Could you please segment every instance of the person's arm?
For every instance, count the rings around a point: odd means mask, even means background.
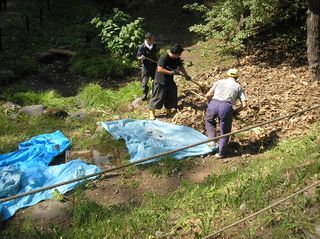
[[[214,87],[212,87],[206,94],[205,96],[208,102],[211,101],[212,98],[214,93]]]
[[[234,109],[234,114],[238,115],[236,114],[238,114],[247,107],[247,100],[243,100],[242,99],[241,104],[235,111]]]
[[[241,106],[239,107],[235,110],[234,109],[234,114],[236,114],[236,115],[240,113],[241,111],[247,107],[247,98],[243,90],[241,89],[239,98],[241,102]]]
[[[158,65],[157,68],[157,72],[168,75],[174,75],[173,71],[169,70],[166,69]]]
[[[167,75],[174,75],[178,72],[172,70],[172,69],[167,70],[165,67],[166,65],[166,55],[163,55],[159,58],[157,68],[157,72]]]
[[[142,51],[142,46],[139,46],[138,49],[136,56],[138,60],[144,60],[145,58]]]
[[[185,80],[191,80],[191,78],[186,71],[183,65],[180,65],[178,69],[179,69],[179,73],[187,79]]]

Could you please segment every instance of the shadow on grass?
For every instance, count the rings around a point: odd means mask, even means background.
[[[230,142],[228,146],[229,152],[229,156],[231,157],[240,156],[246,154],[254,155],[256,154],[260,154],[271,149],[277,145],[280,139],[278,133],[281,130],[279,129],[271,131],[268,135],[266,135],[261,138],[253,140],[253,141],[250,140],[243,145],[241,145],[237,142]]]

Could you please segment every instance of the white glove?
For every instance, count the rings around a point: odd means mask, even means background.
[[[145,60],[146,59],[144,55],[141,55],[140,58],[140,60]]]

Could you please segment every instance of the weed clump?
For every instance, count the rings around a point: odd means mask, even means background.
[[[121,105],[129,103],[132,100],[139,94],[141,94],[140,85],[138,82],[133,82],[122,88],[118,91],[113,91],[109,89],[104,89],[99,85],[95,83],[90,84],[81,89],[79,93],[76,97],[76,101],[81,107],[86,108],[106,109],[107,108],[114,110],[117,110]]]

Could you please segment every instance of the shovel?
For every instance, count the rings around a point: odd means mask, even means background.
[[[201,91],[205,90],[205,87],[203,86],[197,82],[193,80],[190,80],[191,82],[195,84],[199,87]],[[147,57],[144,58],[147,59],[147,60],[156,64],[157,64],[157,61],[154,60]],[[173,69],[169,67],[168,66],[169,70],[173,70]],[[179,74],[179,75],[184,77],[184,75]]]

